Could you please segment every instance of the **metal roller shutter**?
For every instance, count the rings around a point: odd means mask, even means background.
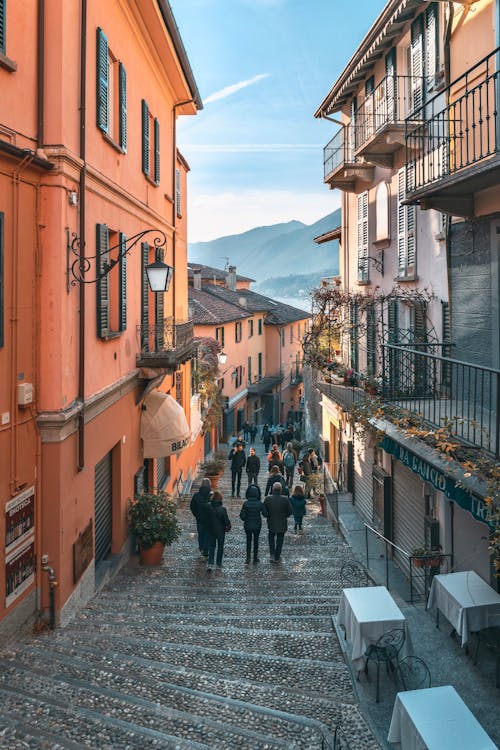
[[[409,553],[417,546],[422,546],[424,542],[424,527],[425,503],[421,479],[399,461],[394,461],[393,478],[393,519],[394,543]],[[395,560],[407,575],[409,575],[409,564],[407,558],[395,550]]]
[[[112,534],[112,455],[110,451],[95,467],[95,562],[96,564],[105,558],[111,552]]]
[[[367,523],[372,524],[373,514],[373,483],[372,474],[374,461],[373,448],[366,446],[364,442],[355,437],[354,444],[354,503],[358,511]]]

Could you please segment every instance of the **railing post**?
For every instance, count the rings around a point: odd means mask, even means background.
[[[385,555],[386,561],[385,559],[386,565],[386,587],[389,591],[389,569],[388,552],[388,548],[387,541],[385,541]]]
[[[496,403],[496,408],[495,413],[496,413],[495,436],[495,457],[498,459],[500,456],[500,374],[498,371],[496,374],[496,391],[495,395]]]
[[[369,568],[369,560],[368,541],[368,528],[365,524],[365,535],[366,555],[366,566],[368,570]]]

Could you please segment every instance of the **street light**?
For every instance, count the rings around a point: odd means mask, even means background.
[[[218,361],[219,365],[224,366],[227,362],[227,355],[225,352],[221,351],[217,356],[218,356]]]
[[[133,248],[141,239],[150,233],[156,233],[153,243],[157,259],[145,267],[149,285],[152,292],[159,293],[168,291],[174,268],[163,262],[161,256],[166,248],[167,239],[163,231],[150,228],[122,241],[106,250],[109,259],[109,253],[118,250],[116,258],[105,260],[101,265],[100,274],[95,269],[95,278],[86,278],[92,266],[91,261],[96,261],[97,256],[86,256],[82,254],[82,244],[79,237],[73,232],[71,243],[69,239],[69,231],[67,231],[67,292],[70,285],[96,283],[104,278]],[[74,254],[75,258],[72,262],[70,252]]]

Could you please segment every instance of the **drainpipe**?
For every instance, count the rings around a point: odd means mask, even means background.
[[[86,74],[87,50],[87,0],[82,0],[81,11],[80,65],[80,157],[83,163],[80,174],[79,191],[80,212],[79,219],[80,254],[81,260],[80,268],[84,267],[85,257],[86,181]],[[84,413],[85,389],[85,283],[79,283],[79,331],[78,398],[80,402],[80,410],[78,416],[78,452],[77,471],[83,470],[85,465],[85,432]]]
[[[177,103],[173,105],[172,115],[173,119],[172,128],[173,137],[172,166],[172,250],[172,265],[175,270],[176,267],[176,226],[177,220],[176,197],[176,176],[177,154],[176,129],[176,110],[180,107],[195,101],[191,98]],[[174,282],[172,286],[172,310],[174,325],[176,324],[176,280],[174,276]]]
[[[45,68],[44,51],[45,47],[44,42],[45,21],[44,4],[44,0],[39,0],[38,7],[37,42],[37,72],[38,76],[37,85],[37,149],[43,148],[44,140],[44,82]]]

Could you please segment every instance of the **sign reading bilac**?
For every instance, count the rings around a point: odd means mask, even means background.
[[[428,482],[465,510],[471,513],[474,518],[490,525],[490,516],[488,507],[483,500],[465,490],[457,485],[456,481],[406,448],[386,435],[382,441],[381,447],[400,461],[412,471],[420,476],[424,481]]]

